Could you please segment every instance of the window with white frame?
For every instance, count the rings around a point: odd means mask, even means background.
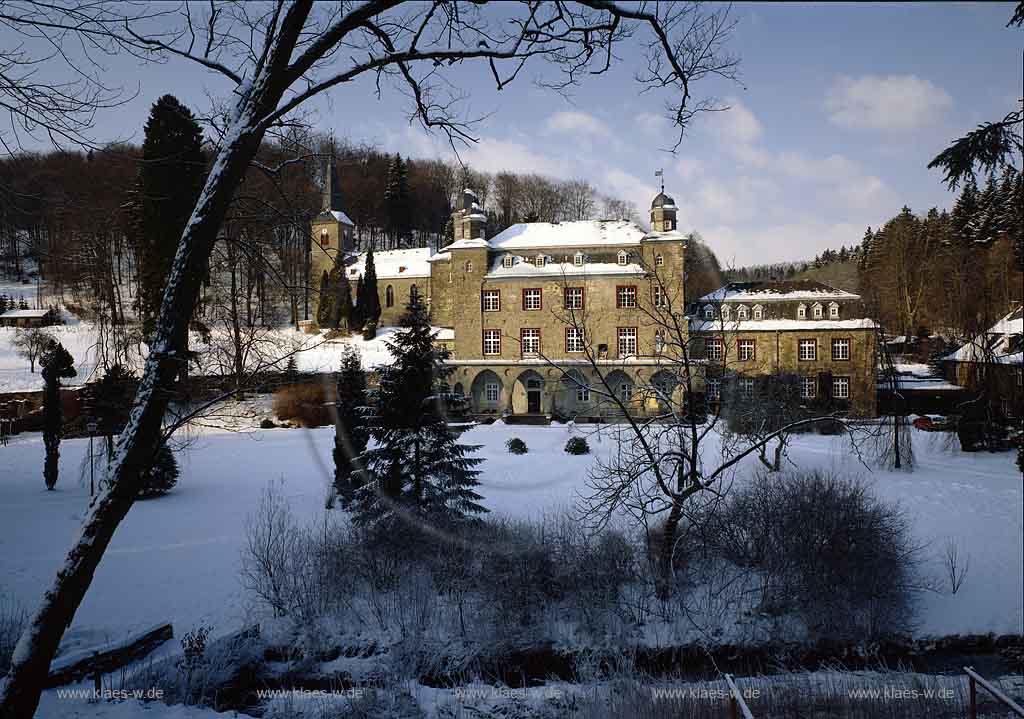
[[[718,401],[721,396],[721,381],[716,379],[709,379],[706,383],[706,398],[710,401]]]
[[[500,330],[494,329],[485,329],[483,332],[483,351],[484,355],[499,355],[501,352],[501,334]]]
[[[511,255],[505,255],[502,260],[503,267],[508,268],[512,268],[514,264],[514,257]]]
[[[812,399],[816,397],[817,380],[813,377],[802,377],[800,385],[800,397],[803,399]]]
[[[465,266],[465,272],[470,273],[473,271],[473,264],[471,260],[466,260],[465,263],[464,268]]]
[[[485,383],[485,401],[490,402],[498,402],[500,397],[500,386],[496,383]]]
[[[755,340],[751,339],[742,339],[738,341],[738,356],[740,361],[752,361],[755,357]]]
[[[668,306],[667,294],[661,285],[656,285],[653,289],[653,300],[655,308],[664,308]]]
[[[664,258],[661,254],[657,254],[655,257],[655,266],[659,267],[664,266]]]
[[[574,265],[578,267],[583,266],[584,262],[584,256],[582,252],[577,252],[574,256],[573,261]]]
[[[618,329],[618,354],[620,358],[637,355],[637,328],[633,327],[623,327]]]
[[[619,286],[617,289],[617,308],[636,308],[637,291],[635,286]]]
[[[738,384],[740,393],[742,397],[749,399],[754,396],[754,378],[741,378]]]
[[[528,311],[539,310],[542,308],[542,290],[539,288],[530,288],[522,290],[522,301],[523,309]]]
[[[813,361],[817,359],[817,340],[813,339],[800,339],[798,345],[798,359],[802,361]]]
[[[630,402],[633,394],[633,385],[626,380],[619,385],[619,393],[620,399],[624,402]]]
[[[747,320],[749,315],[748,308],[744,305],[740,305],[736,311],[738,320]]]
[[[813,318],[816,319],[821,319],[823,316],[823,308],[821,304],[816,303],[812,306]]]
[[[584,287],[566,287],[564,291],[564,305],[566,310],[582,310],[584,307]]]
[[[708,360],[719,361],[723,359],[724,353],[724,344],[721,338],[708,338],[705,340],[706,352],[706,356]]]
[[[725,322],[730,321],[731,315],[731,311],[729,307],[723,305],[721,312],[721,319]]]
[[[565,331],[565,338],[566,352],[571,353],[581,353],[585,351],[584,340],[584,332],[583,328],[573,327],[567,327]]]
[[[577,385],[576,390],[576,400],[579,402],[588,402],[590,399],[589,387],[585,385]]]
[[[539,254],[536,258],[535,263],[537,267],[544,267],[546,263],[546,258],[543,254]]]
[[[839,319],[839,305],[833,302],[829,306],[829,315],[830,319]]]
[[[754,320],[763,320],[763,307],[757,304],[753,309],[752,315]]]
[[[525,357],[538,355],[540,351],[540,328],[521,328],[520,335],[522,355]]]
[[[712,305],[708,305],[704,307],[703,313],[705,318],[709,320],[714,318],[714,309]]]
[[[625,251],[619,251],[617,257],[617,261],[619,265],[626,265],[628,260],[628,253]]]
[[[490,312],[500,311],[500,290],[484,290],[482,294],[483,302],[483,311]]]
[[[833,398],[838,399],[848,399],[849,395],[850,381],[848,377],[833,377],[832,385],[833,393]]]
[[[654,347],[655,353],[659,354],[663,352],[665,347],[665,335],[663,330],[656,330],[654,337]]]
[[[806,319],[807,313],[807,308],[805,304],[800,304],[797,308],[797,319]]]
[[[836,361],[846,360],[850,359],[850,339],[832,339],[832,359]]]

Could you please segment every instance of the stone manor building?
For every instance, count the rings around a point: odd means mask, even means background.
[[[451,350],[449,390],[467,397],[474,414],[615,419],[622,407],[609,400],[612,393],[638,414],[663,412],[665,398],[683,399],[685,366],[690,366],[691,392],[701,405],[718,401],[723,376],[746,378],[776,372],[800,374],[802,398],[837,400],[837,410],[871,415],[875,410],[875,351],[873,322],[864,319],[858,296],[812,282],[731,285],[689,304],[684,293],[687,236],[677,229],[677,206],[663,191],[651,203],[649,232],[628,221],[586,221],[515,224],[493,237],[485,237],[486,216],[473,191],[465,190],[461,207],[453,213],[454,241],[435,254],[426,248],[374,252],[383,326],[397,325],[412,292],[426,300],[439,343]],[[365,255],[352,252],[352,225],[325,189],[325,209],[313,222],[312,278],[319,278],[341,252],[352,284],[364,271]]]

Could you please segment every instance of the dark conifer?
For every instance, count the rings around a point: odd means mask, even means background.
[[[59,343],[55,342],[46,351],[41,359],[42,373],[44,381],[43,410],[43,435],[45,450],[44,479],[47,490],[53,490],[58,479],[59,463],[59,447],[63,432],[63,416],[60,393],[61,379],[76,377],[72,355]]]

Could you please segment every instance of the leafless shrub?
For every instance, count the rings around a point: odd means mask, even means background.
[[[27,615],[24,609],[14,600],[0,593],[0,677],[4,676],[10,668],[10,662],[15,646],[21,635],[27,620]]]
[[[265,490],[255,514],[246,519],[246,543],[243,547],[241,561],[242,584],[273,610],[274,616],[283,616],[289,612],[289,585],[294,581],[295,565],[302,554],[302,531],[292,515],[289,505],[275,484],[269,484]]]
[[[294,419],[306,427],[316,427],[323,426],[333,423],[329,410],[325,405],[325,391],[322,384],[308,383],[284,387],[274,392],[273,409],[277,417],[282,420]]]
[[[943,558],[945,573],[949,580],[950,593],[955,595],[963,584],[970,566],[970,553],[961,554],[960,544],[954,538],[949,538],[945,545]]]

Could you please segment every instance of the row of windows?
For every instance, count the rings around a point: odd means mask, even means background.
[[[631,309],[638,307],[638,294],[637,287],[633,285],[616,287],[616,308],[621,309]],[[523,288],[521,292],[521,306],[524,311],[535,311],[543,309],[543,288]],[[583,287],[565,287],[563,291],[563,307],[568,310],[583,310],[585,301],[585,292]],[[496,312],[501,310],[501,293],[499,289],[482,290],[481,297],[481,305],[484,312]],[[655,286],[653,300],[655,307],[668,307],[668,296],[661,286]]]
[[[389,308],[394,306],[395,302],[395,293],[392,285],[387,285],[385,292],[385,307]],[[409,300],[418,295],[418,288],[416,284],[411,284],[409,291]]]
[[[627,251],[623,250],[617,253],[617,264],[623,266],[627,265],[631,255]],[[581,267],[585,264],[586,256],[581,252],[576,252],[573,257],[573,262],[574,266]],[[509,254],[502,257],[502,264],[504,268],[512,268],[515,263],[515,256]],[[538,267],[543,267],[547,264],[549,257],[543,254],[539,254],[535,257],[534,264]],[[655,265],[659,267],[664,265],[664,257],[659,254],[654,257]],[[464,265],[465,272],[473,272],[473,264],[471,260],[467,260]]]
[[[617,351],[619,357],[635,356],[638,352],[638,332],[636,327],[619,327],[617,331]],[[523,356],[538,356],[541,350],[541,330],[537,328],[521,328],[519,340],[520,349]],[[583,353],[586,348],[583,328],[567,327],[564,330],[564,348],[566,353]],[[501,355],[502,332],[500,329],[483,329],[482,334],[482,349],[484,355]],[[656,344],[660,346],[663,342],[656,336]]]
[[[798,339],[798,361],[816,361],[818,357],[818,339]],[[842,361],[849,360],[851,355],[851,340],[847,338],[833,338],[831,342],[831,358],[835,361]],[[737,343],[737,356],[740,361],[751,361],[756,359],[756,339],[739,339]],[[707,338],[706,343],[706,357],[710,360],[721,361],[724,357],[724,344],[721,338]]]
[[[832,376],[832,398],[837,399],[850,399],[850,378],[845,376]],[[816,377],[803,377],[800,381],[799,393],[801,399],[817,399],[818,381]],[[755,380],[751,378],[740,378],[737,384],[740,394],[743,398],[750,399],[755,396]],[[709,379],[706,384],[706,397],[710,400],[716,401],[721,399],[721,380]]]
[[[750,319],[757,320],[764,320],[764,307],[756,304],[752,309],[742,305],[735,307],[736,320],[742,321]],[[838,303],[833,302],[828,305],[828,315],[830,319],[840,319],[840,308]],[[825,310],[824,306],[816,302],[811,308],[813,319],[823,319]],[[731,321],[733,308],[727,305],[723,305],[720,311],[722,321]],[[703,317],[709,320],[715,318],[715,308],[711,305],[706,305],[703,310]],[[797,319],[806,319],[808,307],[803,303],[797,306]]]

